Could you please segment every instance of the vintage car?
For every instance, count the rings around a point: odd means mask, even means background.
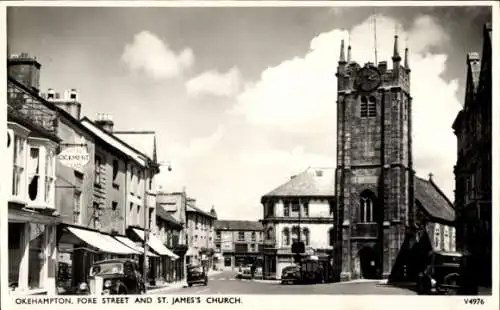
[[[301,277],[300,268],[298,265],[289,265],[291,266],[284,267],[282,270],[281,279],[281,283],[284,284],[293,284],[299,281],[300,281]]]
[[[90,268],[88,281],[80,284],[77,292],[79,295],[86,294],[116,295],[135,294],[141,294],[145,292],[145,288],[143,283],[139,265],[137,261],[130,259],[112,259],[108,260],[105,260],[94,263]]]
[[[187,267],[187,283],[190,288],[193,284],[200,284],[207,285],[208,283],[208,279],[206,270],[203,267],[199,265],[192,265]]]
[[[419,274],[417,281],[417,292],[420,294],[457,294],[467,289],[467,285],[472,283],[468,283],[467,278],[468,268],[467,264],[469,256],[458,252],[438,251],[434,251],[429,254],[424,271]]]

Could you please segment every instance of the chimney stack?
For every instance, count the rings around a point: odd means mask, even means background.
[[[98,113],[98,119],[95,121],[96,125],[97,125],[109,133],[113,133],[114,123],[111,115],[102,113]]]
[[[78,120],[80,119],[81,111],[81,103],[77,100],[79,100],[79,94],[78,90],[74,89],[66,90],[61,99],[61,95],[62,94],[51,88],[49,88],[46,94],[42,94],[43,99],[44,98],[69,114],[74,118]]]
[[[16,54],[9,55],[8,62],[8,75],[28,88],[39,94],[40,88],[39,78],[40,74],[41,64],[37,61],[36,57],[31,57],[26,53],[23,52],[19,55],[14,55]]]

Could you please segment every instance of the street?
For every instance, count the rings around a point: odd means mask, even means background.
[[[173,289],[168,287],[164,290],[155,290],[149,294],[185,294],[189,295],[204,294],[226,294],[230,295],[239,294],[269,294],[273,295],[282,294],[356,294],[366,295],[373,294],[396,295],[416,295],[413,291],[374,282],[350,282],[307,285],[283,285],[275,281],[249,280],[240,280],[235,278],[236,274],[235,272],[226,271],[209,277],[208,286],[198,285],[194,285],[191,287],[185,287]]]

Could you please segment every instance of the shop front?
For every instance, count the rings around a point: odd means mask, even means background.
[[[98,261],[115,258],[132,258],[137,257],[141,254],[137,249],[129,247],[126,243],[119,241],[117,237],[94,230],[74,225],[64,224],[60,224],[57,230],[57,245],[59,256],[57,268],[57,292],[60,294],[72,294],[79,284],[88,280],[88,272],[93,264]]]
[[[18,208],[9,204],[8,219],[8,278],[10,291],[14,294],[28,295],[31,294],[55,294],[56,290],[56,264],[57,260],[56,237],[56,227],[59,220],[58,216],[53,216],[36,211],[23,208]]]
[[[156,285],[159,282],[165,282],[171,280],[173,276],[173,270],[175,267],[174,262],[178,260],[179,256],[172,251],[165,247],[158,237],[153,234],[149,234],[147,243],[149,249],[148,254],[149,258],[148,265],[148,277],[147,281],[152,285]],[[144,230],[137,228],[129,228],[127,231],[127,236],[136,242],[144,242],[145,236]],[[158,254],[154,256],[149,256],[149,251]]]

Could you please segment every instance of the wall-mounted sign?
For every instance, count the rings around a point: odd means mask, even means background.
[[[72,168],[76,170],[81,170],[90,160],[90,155],[87,149],[87,146],[83,137],[78,143],[61,143],[62,151],[58,155],[58,159],[60,163],[68,167]]]

